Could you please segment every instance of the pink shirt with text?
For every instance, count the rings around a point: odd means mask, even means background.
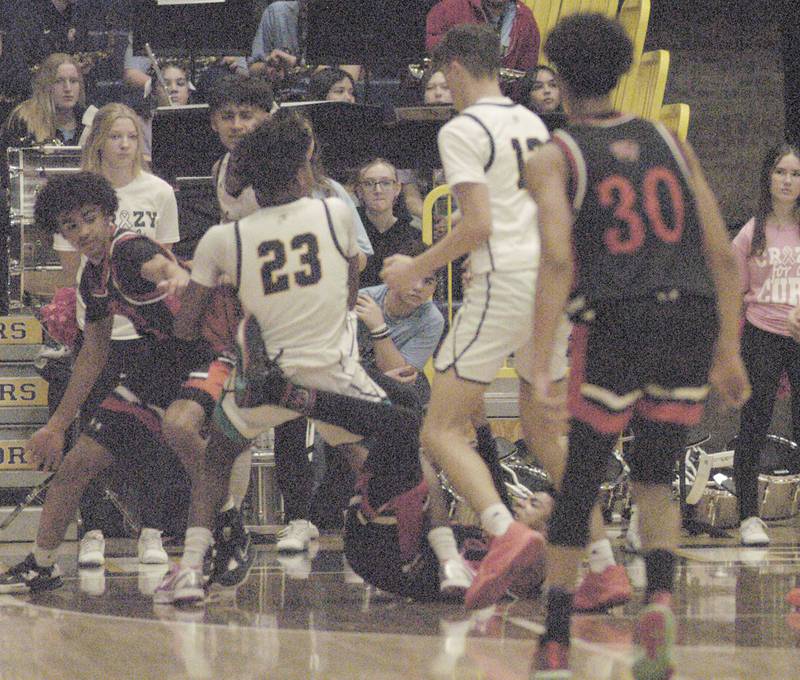
[[[790,311],[800,303],[800,229],[766,227],[766,246],[761,256],[750,256],[755,220],[751,219],[740,231],[732,242],[738,262],[745,305],[745,317],[751,324],[767,332],[788,336],[787,318]]]

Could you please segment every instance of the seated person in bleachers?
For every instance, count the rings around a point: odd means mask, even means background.
[[[85,110],[84,80],[77,62],[67,54],[55,53],[46,58],[39,68],[34,79],[32,97],[19,104],[11,113],[3,128],[4,143],[8,146],[24,146],[53,142],[69,145],[78,145],[84,126],[82,118]]]
[[[187,68],[175,61],[167,61],[160,67],[166,90],[166,92],[154,74],[151,83],[159,106],[168,106],[172,105],[183,106],[192,103],[193,96],[195,89],[190,79],[190,74]]]
[[[362,166],[358,173],[356,192],[361,203],[359,210],[375,255],[369,258],[366,268],[361,274],[360,285],[364,287],[382,284],[380,273],[385,258],[396,253],[410,241],[421,241],[420,232],[410,225],[410,219],[407,215],[399,218],[395,213],[395,203],[400,193],[400,185],[395,167],[385,159],[377,158]]]
[[[350,73],[339,68],[324,68],[313,74],[310,79],[307,100],[312,101],[339,101],[351,103],[355,103],[354,89],[355,85],[353,77]]]
[[[500,37],[502,66],[509,69],[526,70],[533,67],[537,63],[540,41],[540,34],[534,15],[528,6],[520,0],[440,0],[429,12],[426,19],[426,49],[431,53],[450,27],[460,24],[489,24]]]
[[[452,105],[453,101],[452,95],[446,81],[443,71],[439,70],[436,71],[428,70],[423,75],[421,83],[422,87],[424,104],[429,105]]]
[[[560,91],[554,70],[547,65],[539,65],[527,72],[523,79],[519,81],[514,98],[518,103],[538,114],[548,114],[563,111]]]
[[[281,0],[271,3],[265,8],[252,44],[251,56],[247,59],[251,75],[266,75],[269,80],[275,79],[276,71],[297,65],[301,57],[301,26],[304,22],[307,5],[307,0]]]
[[[363,364],[368,368],[374,365],[381,372],[416,384],[424,404],[429,396],[429,386],[423,371],[426,364],[439,344],[444,326],[444,317],[431,300],[437,281],[436,275],[430,275],[406,290],[391,290],[384,284],[363,288],[359,292],[355,310],[360,322],[358,328],[358,342]],[[412,241],[398,251],[412,257],[424,251],[427,247],[419,241]]]

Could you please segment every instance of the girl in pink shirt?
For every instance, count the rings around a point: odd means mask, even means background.
[[[755,217],[744,226],[732,242],[739,262],[745,308],[745,319],[741,350],[752,388],[752,396],[742,409],[740,428],[735,450],[734,467],[739,503],[741,543],[745,545],[765,545],[769,543],[766,526],[758,515],[758,480],[760,455],[772,417],[780,376],[786,369],[791,387],[794,440],[800,442],[800,345],[790,337],[787,322],[790,311],[800,303],[800,170],[800,152],[787,143],[770,150],[765,159],[761,175],[759,200]]]

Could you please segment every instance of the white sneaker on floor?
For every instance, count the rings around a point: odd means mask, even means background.
[[[105,542],[103,534],[101,530],[91,530],[84,535],[80,542],[78,560],[78,566],[81,568],[95,568],[103,566],[105,562],[104,556]]]
[[[142,528],[138,543],[138,558],[140,563],[145,564],[168,564],[168,556],[163,547],[160,530],[149,528]]]
[[[469,588],[473,581],[474,577],[474,572],[464,560],[460,558],[447,559],[439,564],[439,588],[442,595],[446,597],[458,597],[463,598],[464,594]]]
[[[176,563],[164,577],[153,593],[153,604],[195,604],[202,603],[206,596],[201,569],[182,566]]]
[[[762,519],[756,516],[751,516],[742,521],[740,525],[740,534],[741,544],[745,546],[762,546],[769,545],[770,541],[768,534],[766,532],[767,526]]]
[[[319,539],[319,532],[316,526],[307,520],[292,520],[287,527],[279,531],[277,535],[278,539],[276,549],[280,552],[301,552],[307,550],[311,540]]]

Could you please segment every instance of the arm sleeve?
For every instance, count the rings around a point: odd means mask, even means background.
[[[198,244],[192,262],[191,280],[205,287],[212,288],[216,286],[220,275],[224,273],[231,277],[231,280],[236,281],[236,261],[235,248],[231,248],[234,224],[218,225],[214,226],[205,233]],[[235,251],[231,258],[231,250]]]
[[[463,183],[486,183],[485,168],[491,156],[491,147],[492,141],[487,132],[475,121],[463,115],[452,120],[440,130],[438,137],[438,144],[440,155],[448,184],[452,186]]]
[[[270,51],[265,43],[269,35],[269,6],[263,12],[255,35],[253,41],[251,49],[251,55],[249,60],[251,63],[265,57]]]

